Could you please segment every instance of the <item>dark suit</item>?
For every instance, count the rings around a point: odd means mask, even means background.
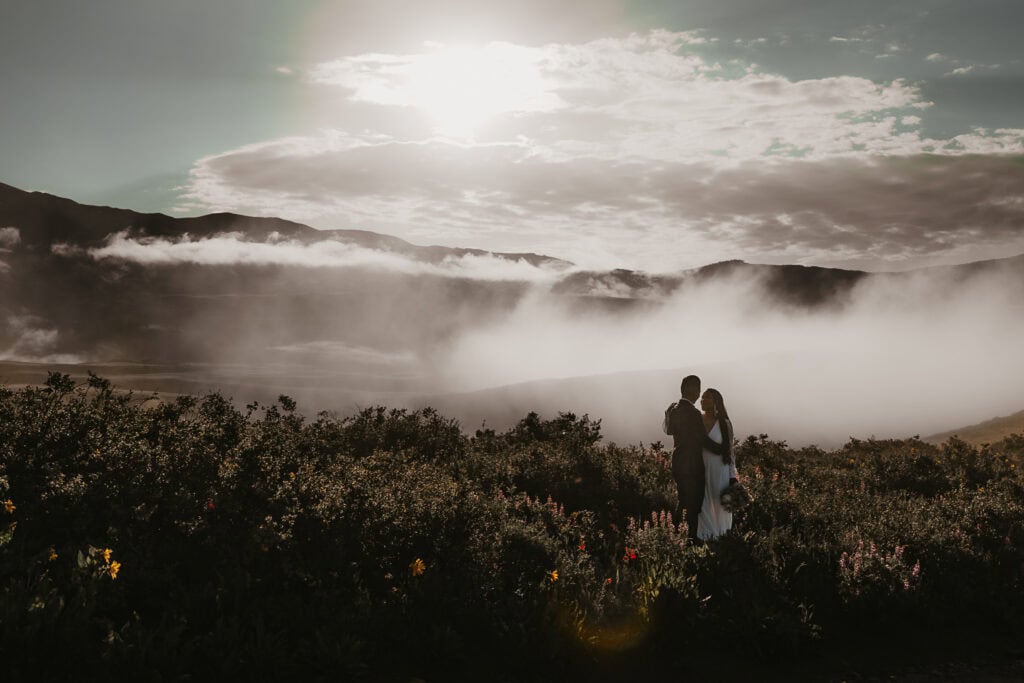
[[[703,504],[705,492],[705,470],[703,458],[703,449],[707,448],[714,453],[721,454],[723,450],[722,446],[714,442],[707,435],[700,411],[689,400],[683,399],[666,409],[665,422],[666,432],[673,436],[672,474],[677,484],[679,506],[684,509],[690,537],[696,539],[698,515]]]

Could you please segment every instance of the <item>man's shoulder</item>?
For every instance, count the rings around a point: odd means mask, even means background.
[[[699,416],[699,412],[693,404],[685,400],[679,400],[681,401],[671,404],[666,410],[666,414],[679,419],[686,419],[691,418],[695,414]]]
[[[675,404],[677,410],[685,413],[698,412],[694,404],[686,400],[682,400]]]

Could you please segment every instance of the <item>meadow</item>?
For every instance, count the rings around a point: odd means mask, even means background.
[[[753,500],[728,536],[695,546],[672,515],[676,500],[668,445],[618,445],[602,440],[599,420],[566,412],[546,418],[530,413],[506,432],[481,428],[474,433],[433,410],[407,411],[374,406],[344,419],[325,413],[307,419],[290,397],[240,410],[219,393],[147,405],[93,375],[83,384],[51,372],[45,386],[0,390],[0,651],[7,680],[494,680],[634,680],[645,677],[712,680],[838,680],[962,661],[1000,661],[1023,655],[1018,635],[1024,615],[1024,435],[976,448],[953,437],[938,446],[917,439],[852,439],[839,449],[793,448],[760,434],[737,443],[737,464]]]

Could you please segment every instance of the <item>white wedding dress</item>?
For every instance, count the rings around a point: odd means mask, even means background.
[[[703,454],[705,469],[705,492],[704,501],[698,519],[697,537],[703,540],[717,538],[732,528],[733,515],[721,506],[720,495],[723,490],[728,487],[730,479],[738,477],[734,461],[727,464],[723,462],[722,457],[704,449]],[[716,421],[708,436],[717,443],[722,443],[722,435],[720,423]]]

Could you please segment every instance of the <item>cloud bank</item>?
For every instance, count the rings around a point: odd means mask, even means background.
[[[1024,129],[979,129],[942,139],[925,135],[921,115],[930,105],[915,86],[900,79],[880,84],[854,75],[793,80],[742,61],[713,61],[700,48],[715,39],[699,32],[654,31],[625,37],[530,47],[499,42],[473,49],[431,45],[414,54],[365,53],[318,64],[306,72],[307,87],[333,92],[350,106],[381,112],[375,130],[332,129],[254,144],[201,159],[192,170],[188,198],[198,207],[285,216],[327,227],[357,227],[395,234],[417,242],[437,242],[505,251],[542,251],[588,266],[671,270],[727,258],[772,262],[876,264],[883,268],[989,256],[985,249],[1024,247],[1011,225],[1020,218],[1015,202],[1024,195],[1018,156],[1024,152]],[[935,52],[928,60],[952,65],[952,59]]]
[[[177,239],[131,237],[126,231],[109,236],[104,246],[85,250],[87,255],[97,260],[113,259],[147,265],[190,264],[208,266],[242,265],[263,266],[293,266],[315,268],[361,268],[413,275],[432,275],[453,278],[499,281],[551,281],[565,270],[552,267],[536,266],[524,260],[516,260],[490,255],[469,254],[445,257],[440,263],[426,263],[404,255],[333,240],[305,243],[291,240],[260,242],[246,241],[241,233],[226,233],[203,239],[192,239],[187,236]],[[81,250],[67,245],[54,245],[54,253],[68,255]]]
[[[1,337],[9,342],[6,348],[0,348],[0,360],[36,363],[77,363],[82,359],[77,355],[54,352],[58,345],[59,331],[48,321],[38,316],[30,315],[8,315],[0,329]]]
[[[740,435],[763,432],[798,443],[839,444],[848,437],[926,435],[1020,410],[1024,366],[1019,361],[1019,340],[1024,337],[1024,285],[1017,261],[1004,268],[966,274],[941,269],[863,279],[844,308],[800,312],[773,303],[758,280],[739,276],[680,290],[661,307],[639,309],[631,315],[584,314],[546,296],[529,297],[511,316],[492,325],[465,331],[436,365],[464,392],[513,385],[449,403],[473,425],[484,415],[481,405],[503,417],[519,418],[524,410],[570,410],[603,418],[608,437],[620,441],[665,439],[658,431],[660,411],[678,396],[679,373],[698,372],[707,386],[722,390]],[[494,363],[495,349],[501,349],[501,363]],[[551,383],[549,378],[583,378]]]

